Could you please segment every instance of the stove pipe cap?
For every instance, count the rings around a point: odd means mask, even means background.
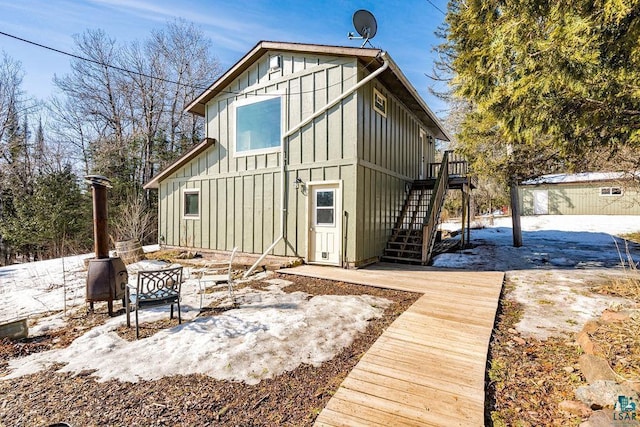
[[[107,177],[99,175],[88,175],[84,177],[86,184],[103,186],[108,188],[112,188],[111,182]]]

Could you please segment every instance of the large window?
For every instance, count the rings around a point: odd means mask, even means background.
[[[183,193],[183,217],[188,218],[195,219],[199,218],[199,189],[185,189]]]
[[[281,96],[271,97],[255,96],[250,98],[237,101],[235,112],[235,153],[238,155],[249,155],[277,151],[281,144]]]

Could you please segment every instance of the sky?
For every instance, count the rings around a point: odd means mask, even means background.
[[[182,324],[159,332],[151,337],[132,342],[122,339],[112,331],[126,323],[125,315],[114,316],[105,324],[86,332],[68,347],[35,354],[10,361],[8,378],[34,373],[56,363],[66,364],[63,370],[77,373],[91,369],[100,380],[116,379],[134,381],[178,374],[200,373],[220,379],[242,381],[252,384],[295,368],[303,363],[318,365],[352,343],[355,336],[366,328],[368,320],[379,317],[389,304],[388,300],[367,295],[313,296],[300,292],[287,293],[283,290],[291,282],[273,277],[271,272],[261,272],[236,289],[238,307],[212,317],[198,317],[200,302],[197,278],[190,274],[182,286]],[[522,217],[524,247],[511,247],[510,217],[480,219],[471,236],[475,247],[457,253],[437,255],[433,265],[471,270],[503,270],[512,288],[508,297],[523,305],[522,319],[514,326],[521,336],[545,339],[551,336],[569,337],[574,335],[586,321],[597,316],[608,307],[626,307],[630,301],[592,291],[598,280],[623,274],[617,244],[624,252],[624,244],[613,236],[639,230],[637,216],[564,216],[543,215]],[[28,317],[38,321],[29,327],[30,336],[36,336],[65,326],[67,318],[59,309],[82,310],[85,303],[86,270],[82,262],[91,254],[60,259],[0,267],[0,323],[11,319]],[[225,283],[205,294],[203,307],[217,301],[224,307],[230,304]],[[130,285],[135,285],[137,270],[159,268],[160,261],[145,260],[128,266]],[[141,321],[146,322],[167,318],[169,307],[140,310]],[[639,260],[640,248],[636,245],[628,249],[635,260]],[[252,280],[266,283],[252,288]],[[459,224],[447,223],[451,228],[459,228]],[[96,309],[106,310],[104,304]]]
[[[229,68],[261,40],[340,45],[358,47],[363,42],[347,39],[347,33],[354,31],[352,17],[355,10],[366,9],[373,13],[378,23],[378,34],[371,42],[373,46],[387,51],[435,113],[442,117],[446,114],[447,105],[429,93],[429,87],[435,83],[425,75],[431,73],[435,54],[432,50],[440,41],[434,34],[439,25],[443,23],[447,0],[405,0],[375,1],[331,0],[314,2],[294,0],[265,1],[251,0],[222,1],[218,0],[186,0],[182,1],[156,0],[0,0],[0,31],[61,50],[71,52],[74,46],[73,35],[82,33],[85,29],[102,29],[111,37],[122,43],[145,39],[153,29],[162,27],[169,21],[179,17],[195,23],[212,42],[212,50],[225,70]],[[54,75],[62,76],[70,72],[70,58],[5,36],[0,34],[0,50],[21,63],[25,74],[23,88],[29,96],[47,100],[56,91],[51,81]]]

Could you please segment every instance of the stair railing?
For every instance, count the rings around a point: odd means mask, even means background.
[[[444,201],[448,185],[449,176],[448,163],[449,151],[445,151],[434,188],[430,202],[428,212],[424,219],[423,228],[422,255],[421,264],[427,264],[430,260],[435,242],[438,221]]]

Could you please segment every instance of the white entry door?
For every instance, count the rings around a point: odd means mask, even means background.
[[[340,265],[341,255],[341,202],[342,198],[340,182],[308,182],[309,196],[308,222],[309,228],[308,262],[335,265]]]
[[[533,193],[534,211],[534,215],[546,215],[549,213],[548,206],[548,190],[534,190]]]

